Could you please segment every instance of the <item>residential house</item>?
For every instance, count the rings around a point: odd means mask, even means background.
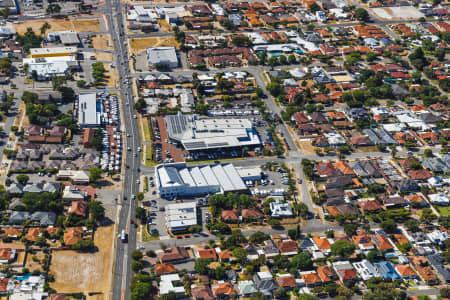
[[[353,263],[353,265],[356,270],[361,278],[365,281],[373,277],[378,277],[379,273],[371,263],[365,259],[361,261]]]
[[[210,259],[215,261],[216,259],[217,261],[217,255],[215,250],[210,248],[211,249],[197,249],[194,251],[197,259],[200,258]]]
[[[279,249],[281,254],[288,256],[294,255],[298,254],[299,248],[297,242],[290,240],[285,240],[278,243],[278,249]]]
[[[253,280],[255,283],[257,289],[263,293],[263,294],[268,296],[271,295],[274,290],[278,288],[278,287],[272,276],[272,275],[269,271],[265,271],[263,272],[257,272],[257,273],[253,275]]]
[[[415,279],[417,278],[417,274],[415,272],[411,267],[409,264],[404,264],[402,265],[396,265],[395,268],[396,271],[400,276],[403,280],[410,280]]]
[[[163,263],[167,264],[171,263],[174,264],[184,262],[190,258],[190,257],[187,251],[184,247],[172,247],[174,248],[167,249],[160,255],[159,260]]]
[[[291,291],[292,289],[296,288],[296,281],[293,275],[289,274],[278,274],[276,278],[277,283],[280,288],[284,288],[287,291]]]
[[[167,274],[176,273],[177,271],[174,267],[173,265],[169,264],[156,264],[155,267],[155,273],[158,275],[162,275]]]
[[[371,236],[372,241],[379,250],[386,251],[393,251],[394,249],[394,247],[388,239],[385,234],[375,234]]]
[[[388,261],[384,261],[380,262],[375,262],[374,265],[376,269],[381,276],[382,277],[386,279],[390,279],[390,280],[394,281],[398,279],[401,279],[401,277],[396,271],[392,264]]]
[[[192,287],[191,290],[192,298],[193,296],[194,300],[212,300],[215,298],[214,297],[210,288],[208,287],[210,286],[202,285],[200,286]]]
[[[335,271],[341,282],[346,283],[344,282],[349,281],[357,278],[357,275],[351,263],[347,261],[340,261],[332,263],[332,265]]]
[[[6,248],[0,248],[0,264],[8,264],[14,261],[16,256],[16,249]]]
[[[313,271],[307,271],[299,272],[302,279],[307,287],[314,287],[322,284],[322,280],[321,279],[318,275],[316,271],[312,270]]]
[[[211,288],[213,294],[215,298],[220,299],[228,299],[233,298],[237,296],[237,294],[232,285],[228,282],[223,282],[225,283],[219,283],[215,285],[212,285]]]

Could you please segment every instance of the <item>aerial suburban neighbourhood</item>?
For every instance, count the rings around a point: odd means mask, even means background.
[[[215,300],[313,300],[317,299],[400,300],[450,299],[450,46],[450,2],[441,0],[193,0],[68,0],[1,0],[0,5],[0,273],[0,300]]]

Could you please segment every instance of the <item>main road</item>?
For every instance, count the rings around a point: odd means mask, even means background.
[[[139,177],[137,170],[140,165],[140,156],[136,149],[141,146],[138,123],[134,117],[136,113],[133,106],[133,94],[128,76],[130,72],[129,68],[128,55],[122,17],[120,0],[106,0],[104,7],[108,22],[107,26],[113,40],[114,46],[113,56],[116,58],[116,67],[119,77],[120,92],[122,107],[122,133],[126,132],[126,146],[132,150],[126,152],[125,167],[122,180],[123,184],[122,196],[118,224],[118,234],[124,230],[128,232],[128,242],[123,244],[119,238],[116,241],[113,281],[113,288],[109,293],[108,297],[115,300],[130,299],[130,292],[129,288],[132,274],[130,267],[131,263],[131,253],[136,247],[136,228],[130,223],[130,219],[134,218],[135,209],[137,205],[137,201],[133,196],[137,194],[138,190],[138,185],[136,181]]]

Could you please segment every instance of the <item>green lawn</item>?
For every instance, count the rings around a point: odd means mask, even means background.
[[[442,216],[449,216],[450,214],[450,206],[433,206],[440,212],[438,213]]]

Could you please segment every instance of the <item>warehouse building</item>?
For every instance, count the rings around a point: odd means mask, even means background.
[[[223,164],[187,167],[185,163],[173,163],[171,164],[164,164],[156,166],[155,173],[156,183],[158,188],[160,197],[167,198],[175,198],[179,196],[198,196],[210,194],[231,192],[246,191],[247,187],[244,183],[238,172],[232,164]]]
[[[67,47],[62,47],[40,48],[31,48],[30,51],[30,56],[31,58],[52,57],[65,56],[76,55],[78,52],[77,47],[71,46]]]
[[[23,60],[23,65],[28,65],[27,74],[28,78],[32,78],[33,74],[36,74],[38,82],[39,81],[51,80],[54,77],[63,76],[79,69],[80,68],[79,63],[74,56],[70,55],[70,56],[45,57],[25,58]]]
[[[251,148],[260,146],[261,142],[257,133],[249,119],[221,119],[217,118],[211,119],[197,119],[197,115],[184,115],[180,113],[176,115],[169,115],[164,118],[166,125],[168,135],[171,141],[182,145],[184,149],[188,150],[189,152],[196,151],[216,150],[230,148],[239,149],[245,147]]]
[[[80,41],[78,35],[76,31],[54,31],[52,32],[48,32],[46,38],[48,42],[53,42],[51,43],[57,42],[62,44],[66,46],[74,46],[80,44]]]
[[[147,48],[147,55],[148,65],[151,67],[156,67],[159,65],[166,65],[170,68],[174,68],[178,67],[178,60],[176,52],[175,47],[150,47],[152,48]]]
[[[101,119],[103,112],[102,105],[100,101],[97,97],[95,93],[91,93],[87,94],[79,94],[78,113],[78,124],[81,128],[92,127],[99,127],[101,124]]]
[[[165,212],[166,224],[167,228],[170,232],[183,231],[187,230],[190,226],[198,224],[197,211],[197,206],[196,202],[185,202],[183,203],[176,203],[170,204],[165,207]]]

